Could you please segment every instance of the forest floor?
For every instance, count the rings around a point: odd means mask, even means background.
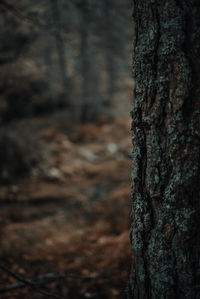
[[[56,123],[49,118],[41,125],[37,119],[27,120],[31,122],[43,153],[43,157],[38,166],[34,168],[29,176],[20,179],[9,185],[0,187],[0,198],[1,202],[0,219],[1,228],[0,233],[1,242],[0,255],[1,263],[15,273],[26,279],[34,279],[45,277],[58,277],[55,281],[50,282],[35,288],[29,286],[18,288],[9,292],[1,292],[3,287],[21,283],[13,277],[0,269],[0,298],[18,299],[27,298],[47,298],[39,290],[47,291],[58,295],[62,298],[123,298],[129,273],[131,256],[129,238],[131,150],[130,121],[127,116],[111,121],[103,121],[98,124],[87,123],[71,130],[70,135],[61,128],[52,124]],[[20,132],[20,128],[26,125],[25,121],[20,121],[14,128]]]

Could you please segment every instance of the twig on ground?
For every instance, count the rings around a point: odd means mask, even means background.
[[[0,288],[0,294],[3,293],[21,288],[28,286],[32,287],[37,291],[47,296],[50,296],[56,298],[63,298],[63,297],[43,291],[38,288],[39,285],[44,285],[55,281],[56,280],[65,278],[70,279],[80,279],[85,280],[102,279],[102,277],[86,276],[74,274],[60,274],[50,273],[44,276],[39,276],[34,279],[30,280],[28,280],[24,278],[20,275],[16,274],[6,267],[0,264],[0,269],[1,269],[6,272],[17,280],[21,282],[19,283],[13,284]],[[107,278],[103,278],[104,280]]]
[[[59,299],[63,299],[63,297],[59,296],[60,295],[50,293],[39,289],[38,287],[38,283],[31,280],[28,280],[24,278],[20,275],[17,274],[13,272],[9,269],[6,267],[2,265],[0,265],[0,269],[4,271],[5,272],[6,272],[17,280],[24,284],[25,285],[29,286],[35,289],[35,291],[36,291],[46,296]]]
[[[44,285],[53,282],[58,279],[62,278],[64,277],[60,275],[58,276],[54,275],[56,274],[50,273],[45,276],[39,276],[34,279],[28,281],[36,285]],[[2,293],[17,289],[22,288],[27,286],[27,284],[20,282],[21,283],[17,283],[13,284],[0,288],[0,293]]]

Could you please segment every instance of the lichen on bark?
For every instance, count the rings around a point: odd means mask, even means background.
[[[199,204],[200,186],[199,182],[200,170],[200,154],[199,150],[200,142],[199,121],[200,117],[200,48],[199,44],[200,34],[200,1],[191,0],[187,1],[167,0],[134,0],[134,9],[133,16],[135,29],[133,63],[133,72],[135,80],[135,85],[133,109],[131,113],[132,119],[133,164],[132,177],[132,208],[131,243],[133,255],[133,261],[131,277],[127,290],[127,298],[200,298],[200,292],[199,277],[200,273],[199,260]]]

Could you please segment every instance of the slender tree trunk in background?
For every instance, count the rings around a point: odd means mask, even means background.
[[[88,41],[88,28],[89,26],[88,21],[89,23],[88,16],[88,5],[87,0],[82,0],[82,24],[80,34],[80,49],[81,65],[82,85],[82,91],[80,113],[80,121],[83,122],[86,120],[87,116],[88,105],[89,97],[89,93],[88,89],[89,85],[89,78],[90,64],[88,52],[88,46],[89,48]]]
[[[52,49],[50,45],[49,46],[49,42],[45,48],[44,53],[44,57],[46,68],[46,73],[45,71],[46,78],[47,84],[48,82],[48,87],[50,91],[51,97],[54,99],[56,99],[57,95],[56,89],[54,85],[54,71],[52,57]]]
[[[89,39],[92,34],[91,14],[90,2],[87,0],[82,0],[82,24],[80,32],[81,36],[80,37],[80,52],[81,64],[82,86],[81,107],[80,120],[82,122],[91,121],[95,121],[98,117],[102,102],[102,98],[100,90],[100,82],[101,76],[100,78],[99,57],[99,53],[95,49],[94,45]]]
[[[131,243],[133,255],[132,273],[128,287],[128,298],[177,298],[200,298],[199,237],[200,222],[199,218],[200,172],[200,131],[200,103],[200,2],[196,0],[153,0],[149,1],[134,0],[134,16],[135,33],[133,63],[135,82],[135,93],[132,117],[133,165],[132,178],[132,212]]]
[[[63,87],[63,91],[65,98],[66,101],[69,102],[69,100],[68,98],[70,94],[69,87],[70,89],[69,79],[67,75],[66,68],[67,66],[65,48],[65,44],[62,37],[61,32],[62,28],[60,22],[60,17],[58,4],[58,0],[50,0],[52,13],[53,27],[53,32],[56,42],[57,49],[59,62],[59,65],[61,77]]]
[[[111,15],[111,11],[113,8],[113,3],[110,2],[110,0],[105,0],[104,6],[105,8],[105,31],[104,33],[106,45],[106,62],[108,77],[107,84],[107,88],[108,96],[107,103],[110,107],[112,105],[114,93],[116,89],[115,81],[116,83],[116,73],[114,57],[113,52],[114,45],[113,36],[113,28],[112,24],[113,20],[113,16]]]

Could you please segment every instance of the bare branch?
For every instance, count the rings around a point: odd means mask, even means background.
[[[22,276],[17,274],[13,272],[9,269],[6,267],[2,265],[0,265],[0,269],[7,273],[13,277],[17,280],[24,284],[29,286],[33,288],[38,292],[46,296],[59,299],[63,299],[64,298],[56,294],[49,293],[45,291],[39,289],[37,283],[36,281],[36,283],[30,280],[27,280],[22,277]]]
[[[58,279],[60,279],[66,277],[66,275],[56,275],[52,273],[50,273],[44,276],[39,276],[34,279],[28,281],[36,285],[42,285],[50,283]],[[0,288],[0,293],[2,293],[17,289],[22,288],[27,286],[28,285],[22,282],[21,282],[19,283],[13,284],[6,286],[2,288]]]
[[[56,298],[63,298],[61,297],[44,291],[38,290],[38,286],[40,285],[44,285],[55,281],[56,280],[66,278],[72,280],[78,279],[85,280],[102,279],[107,280],[107,278],[88,276],[79,275],[75,274],[58,274],[50,273],[44,276],[39,276],[34,279],[30,280],[25,279],[20,275],[16,274],[6,267],[2,265],[0,265],[0,269],[1,269],[9,274],[15,278],[17,280],[21,282],[19,283],[13,284],[0,288],[0,294],[3,293],[21,288],[23,288],[27,286],[30,286],[34,288],[41,293],[47,296],[50,296]]]
[[[16,17],[22,21],[28,23],[37,27],[42,30],[48,31],[48,27],[42,23],[37,19],[29,16],[21,12],[20,8],[17,7],[10,4],[3,0],[1,0],[0,4],[0,8],[1,6],[5,9],[9,11]]]

